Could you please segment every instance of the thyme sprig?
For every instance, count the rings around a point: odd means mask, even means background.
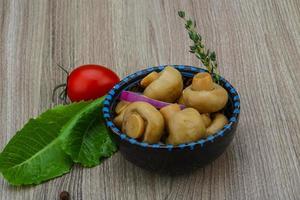
[[[216,59],[216,54],[215,52],[205,48],[204,43],[203,45],[202,37],[196,30],[196,21],[192,21],[191,19],[186,19],[185,16],[185,12],[183,11],[179,11],[178,14],[185,22],[185,28],[187,29],[189,37],[193,42],[194,43],[191,47],[190,45],[190,51],[188,52],[195,54],[196,57],[201,60],[201,61],[208,71],[212,76],[214,80],[214,81],[218,83],[219,81],[220,76],[217,69],[218,65]]]

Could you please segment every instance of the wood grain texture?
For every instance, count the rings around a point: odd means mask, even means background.
[[[182,22],[177,16],[177,11],[182,9],[195,18],[208,47],[216,50],[221,73],[237,88],[241,96],[242,111],[236,137],[234,141],[225,153],[213,163],[204,168],[183,176],[170,177],[153,174],[136,167],[122,158],[119,152],[98,167],[87,169],[76,166],[69,174],[34,187],[13,187],[0,177],[0,199],[6,200],[49,199],[58,199],[59,191],[66,190],[70,192],[72,199],[166,199],[273,199],[300,199],[300,32],[300,0],[200,0],[181,1],[177,0],[42,0],[0,0],[0,150],[2,150],[9,140],[26,121],[54,105],[51,101],[52,88],[65,80],[64,74],[54,66],[58,63],[70,68],[85,63],[98,63],[108,66],[123,76],[150,65],[169,64],[186,64],[198,66],[199,62],[188,51],[189,41]]]

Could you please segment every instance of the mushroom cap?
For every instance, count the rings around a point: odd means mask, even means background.
[[[121,128],[122,127],[123,119],[125,111],[124,109],[122,112],[113,119],[113,121],[117,127]]]
[[[216,113],[210,125],[207,127],[206,132],[206,136],[212,135],[219,131],[228,123],[228,119],[227,118],[224,114],[218,113]]]
[[[187,107],[192,107],[196,109],[201,113],[207,113],[216,112],[224,108],[228,100],[228,94],[226,90],[224,88],[217,84],[213,83],[214,85],[214,89],[212,90],[204,90],[198,91],[192,90],[191,86],[189,86],[183,90],[183,96],[184,102]]]
[[[181,109],[179,105],[177,104],[171,104],[169,105],[168,105],[160,109],[160,111],[165,120],[165,122],[168,122],[170,119],[175,113],[180,111]]]
[[[169,119],[168,123],[169,135],[167,139],[167,143],[175,145],[196,141],[200,139],[201,137],[205,136],[206,128],[201,116],[198,111],[192,108],[187,108],[177,112]]]
[[[144,91],[144,95],[150,98],[162,101],[169,102],[173,102],[180,97],[183,87],[183,82],[181,74],[178,70],[170,66],[166,66],[162,72],[161,70],[159,77],[148,85],[145,89]]]
[[[211,126],[209,125],[213,122],[212,121],[210,117],[210,114],[208,113],[204,114],[201,114],[201,116],[206,128],[209,126]]]
[[[184,106],[184,101],[182,93],[181,95],[177,101],[178,104],[183,104]]]
[[[127,131],[130,132],[133,130],[125,130],[133,126],[127,123],[138,123],[137,125],[142,126],[140,127],[144,126],[143,141],[150,143],[156,143],[160,141],[160,139],[164,132],[164,120],[162,114],[154,107],[150,104],[145,102],[137,102],[130,103],[127,107],[124,114],[122,126],[122,131],[126,133],[127,135]],[[133,114],[138,114],[144,121],[144,125],[141,125],[139,121],[134,122],[134,118],[130,117]],[[129,121],[127,120],[130,119]]]
[[[120,114],[130,103],[131,102],[123,101],[124,100],[121,101],[116,105],[115,110],[116,114]]]

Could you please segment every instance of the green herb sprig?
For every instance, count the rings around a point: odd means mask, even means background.
[[[185,22],[185,27],[187,30],[190,38],[193,42],[194,43],[190,48],[190,53],[193,53],[199,59],[200,59],[203,64],[207,69],[208,71],[212,76],[214,81],[218,83],[220,78],[220,76],[217,69],[218,65],[216,59],[216,54],[215,52],[205,48],[205,47],[202,40],[202,36],[195,30],[196,28],[196,21],[192,21],[191,19],[186,19],[185,16],[185,12],[183,11],[179,11],[178,14]]]

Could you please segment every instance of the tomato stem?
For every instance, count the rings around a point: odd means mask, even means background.
[[[59,93],[58,97],[62,102],[63,100],[64,104],[67,104],[67,83],[62,83],[64,84],[60,84],[56,86],[53,90],[52,95],[52,102],[55,102],[55,95],[57,90],[63,87],[64,89]],[[67,79],[68,81],[69,71],[67,70],[61,65],[57,63],[56,65],[62,70],[66,73],[67,77]]]
[[[66,101],[66,93],[67,95],[66,89],[66,85],[67,85],[65,82],[64,84],[60,84],[56,86],[53,90],[52,95],[52,101],[55,102],[55,95],[57,90],[63,87],[64,87],[63,91],[59,94],[59,98],[60,100],[64,100],[65,103]],[[62,93],[64,93],[64,97],[60,97],[62,96]]]
[[[68,77],[69,74],[68,69],[67,71],[64,67],[57,63],[57,66],[64,71],[67,75]]]
[[[67,105],[67,94],[66,87],[59,95],[59,99],[63,101],[65,105],[66,103]]]

